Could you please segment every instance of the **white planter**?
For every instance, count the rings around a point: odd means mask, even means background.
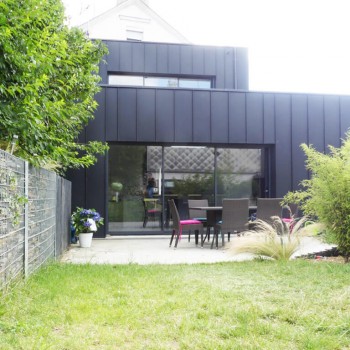
[[[90,232],[88,233],[80,233],[79,236],[79,241],[80,247],[84,248],[88,248],[91,247],[92,240],[93,234],[94,233]]]

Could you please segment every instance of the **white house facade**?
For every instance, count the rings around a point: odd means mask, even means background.
[[[80,28],[87,32],[90,38],[96,39],[117,40],[145,41],[175,43],[190,43],[185,37],[158,15],[149,5],[149,1],[139,0],[118,0],[116,6],[101,14],[93,18],[80,26]]]

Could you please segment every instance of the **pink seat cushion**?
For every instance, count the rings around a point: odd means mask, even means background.
[[[288,223],[289,223],[293,221],[293,219],[289,218],[282,218],[283,222]]]
[[[151,209],[146,211],[149,213],[158,213],[161,211],[157,209]]]
[[[180,224],[182,225],[186,225],[199,224],[203,224],[200,221],[191,219],[189,220],[180,220]]]

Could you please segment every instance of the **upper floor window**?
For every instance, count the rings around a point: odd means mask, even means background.
[[[165,77],[159,76],[144,76],[128,75],[124,75],[110,74],[108,77],[108,84],[113,85],[139,86],[158,87],[185,88],[208,89],[212,88],[211,79],[191,78]]]
[[[141,31],[127,29],[126,32],[126,39],[130,41],[142,41],[143,39],[143,32]]]
[[[211,81],[209,80],[187,79],[179,79],[179,87],[184,88],[197,88],[210,89],[211,87]]]

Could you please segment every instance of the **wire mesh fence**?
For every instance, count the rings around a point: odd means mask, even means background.
[[[48,261],[52,260],[60,256],[69,244],[70,233],[69,226],[69,216],[71,208],[70,198],[71,190],[70,183],[52,172],[42,169],[31,167],[24,161],[0,150],[0,289],[4,287],[20,276],[28,276]]]

